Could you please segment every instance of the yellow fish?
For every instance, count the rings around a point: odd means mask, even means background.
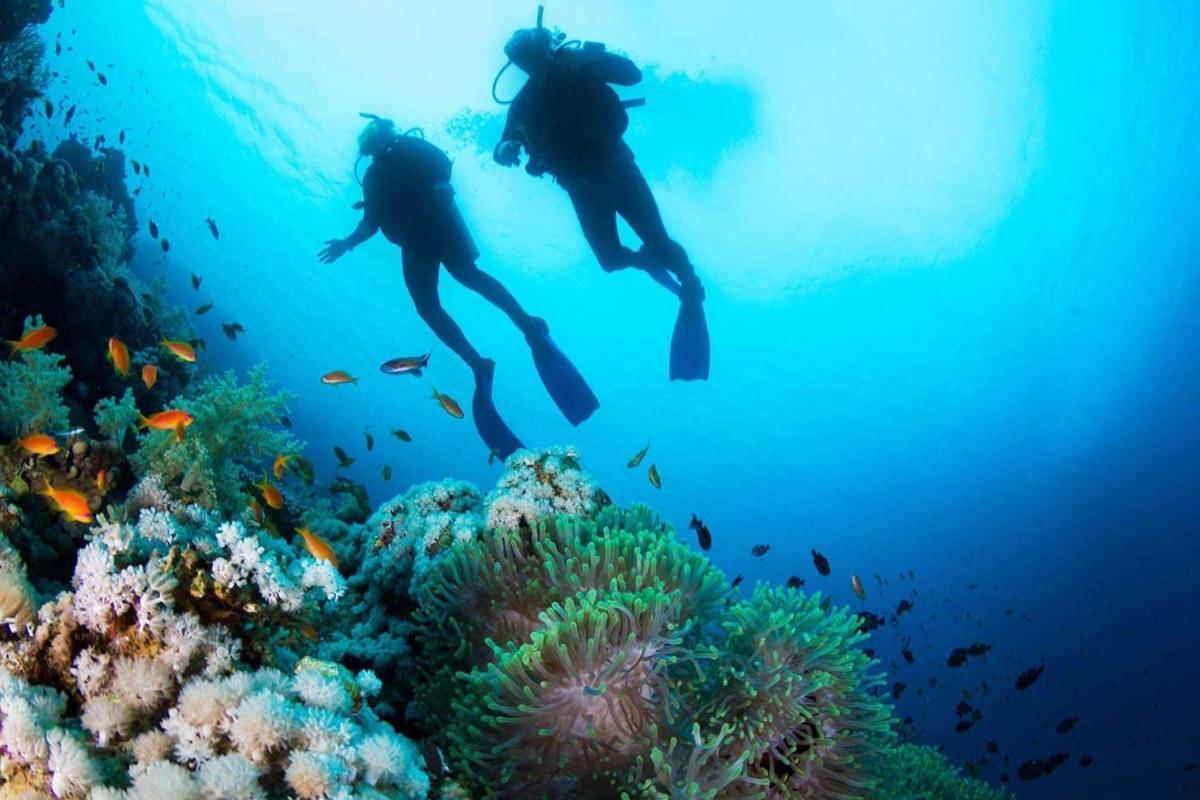
[[[357,384],[358,378],[352,376],[347,372],[343,370],[335,370],[324,375],[321,379],[322,383],[329,385],[338,385],[350,383]]]
[[[661,488],[661,479],[655,464],[653,464],[649,467],[648,476],[649,481],[654,488],[659,489]]]
[[[261,483],[255,485],[261,492],[264,502],[272,509],[278,510],[283,508],[283,497],[279,489],[268,482],[265,472]]]
[[[60,450],[56,441],[48,435],[38,433],[26,436],[18,440],[17,443],[22,449],[36,456],[47,456],[57,454]]]
[[[62,512],[74,522],[89,523],[93,522],[93,515],[88,504],[87,497],[78,491],[71,489],[56,489],[50,485],[47,479],[44,489],[39,494],[48,497],[58,510]]]
[[[196,354],[194,348],[186,342],[163,339],[161,343],[166,349],[180,359],[187,362],[196,362]]]
[[[857,575],[852,574],[850,580],[852,589],[854,593],[860,600],[864,600],[866,596],[864,588],[860,579]]]
[[[290,462],[294,457],[294,455],[280,455],[273,461],[273,473],[277,480],[283,480]]]
[[[147,389],[151,389],[155,384],[157,380],[157,367],[153,364],[147,364],[142,367],[141,374],[142,381]]]
[[[126,345],[116,337],[111,337],[108,341],[108,352],[107,357],[113,364],[115,371],[123,378],[128,378],[131,370],[130,354]]]
[[[110,477],[110,473],[107,467],[102,467],[97,472],[95,476],[95,482],[96,488],[102,493],[107,492]]]
[[[447,395],[440,393],[434,386],[433,391],[433,396],[439,403],[442,408],[450,415],[458,419],[464,418],[464,413],[462,409],[456,401]]]
[[[302,538],[306,549],[314,558],[327,561],[337,568],[339,564],[336,554],[328,543],[310,530],[307,526],[303,526],[296,531]]]
[[[20,340],[6,340],[11,349],[10,358],[17,353],[35,350],[42,348],[57,336],[57,330],[50,326],[41,326],[24,335]]]

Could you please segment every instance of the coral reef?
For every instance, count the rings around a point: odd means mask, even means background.
[[[17,436],[33,432],[49,433],[66,429],[69,421],[69,412],[62,400],[62,392],[72,378],[71,370],[63,365],[63,356],[39,350],[22,352],[17,359],[0,363],[0,435]],[[43,324],[40,318],[28,318],[16,339]]]
[[[578,451],[570,447],[554,447],[537,451],[519,450],[505,461],[505,471],[496,488],[487,497],[486,527],[515,529],[533,524],[537,521],[561,515],[590,517],[609,502],[607,496],[597,490],[580,468]]]
[[[189,387],[188,391],[170,402],[170,407],[186,411],[195,418],[180,442],[172,431],[147,430],[140,436],[137,450],[130,459],[137,476],[157,475],[168,492],[180,501],[196,503],[232,516],[245,507],[248,487],[279,454],[297,452],[301,446],[290,434],[277,426],[291,397],[287,392],[271,392],[264,364],[250,370],[246,384],[240,383],[233,371],[210,377]],[[123,412],[115,407],[105,407],[105,426],[117,431],[124,421]]]
[[[873,662],[853,645],[860,639],[846,610],[824,614],[819,599],[761,586],[750,602],[733,602],[725,577],[643,509],[624,511],[608,507],[593,520],[570,517],[538,521],[523,530],[490,530],[451,551],[418,590],[419,679],[415,694],[422,724],[445,745],[450,764],[478,791],[503,796],[618,796],[622,790],[673,796],[692,784],[715,796],[859,798],[873,785],[860,760],[889,739],[889,711],[869,695],[880,679],[871,672]]]
[[[870,765],[879,777],[879,786],[870,800],[1007,800],[1013,796],[1002,790],[994,790],[982,781],[961,776],[958,769],[951,766],[945,756],[932,748],[909,743],[903,743],[877,751]]]

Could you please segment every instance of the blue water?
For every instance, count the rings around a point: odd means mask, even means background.
[[[599,394],[603,408],[577,431],[564,422],[541,388],[521,335],[492,307],[443,278],[443,301],[478,348],[498,361],[496,405],[527,445],[577,444],[585,467],[619,503],[650,502],[682,529],[694,512],[714,531],[713,560],[729,574],[782,582],[794,573],[842,603],[883,613],[916,588],[915,611],[877,632],[871,645],[906,689],[896,705],[925,743],[943,745],[956,764],[981,757],[990,738],[1017,764],[1062,750],[1073,758],[1048,778],[1014,786],[1020,798],[1200,797],[1199,756],[1197,565],[1200,560],[1200,153],[1200,6],[1186,2],[762,4],[750,13],[723,2],[551,4],[547,22],[627,52],[647,73],[627,138],[656,193],[671,233],[686,246],[706,283],[714,362],[708,383],[668,383],[666,360],[675,302],[640,274],[603,274],[586,248],[561,189],[490,161],[503,116],[488,91],[509,32],[533,20],[524,4],[149,0],[142,4],[66,2],[42,32],[72,47],[55,60],[51,94],[80,102],[77,129],[90,135],[127,130],[127,155],[153,167],[137,203],[140,222],[153,218],[173,245],[168,256],[143,232],[137,270],[168,279],[174,301],[217,306],[196,322],[214,366],[243,369],[265,360],[276,383],[296,393],[292,418],[320,471],[331,474],[335,443],[358,458],[353,473],[379,503],[414,482],[452,474],[488,487],[498,474],[470,423],[445,416],[429,397],[431,384],[466,403],[471,374],[440,345],[423,380],[379,374],[383,359],[428,351],[435,341],[411,309],[395,248],[379,237],[330,267],[314,258],[322,243],[355,227],[354,138],[367,110],[419,127],[455,158],[454,183],[489,270],[550,328]],[[624,462],[646,443],[664,481],[660,491]],[[957,671],[944,666],[949,650],[979,640],[994,650]],[[965,735],[953,731],[963,689],[986,717]],[[1015,674],[1044,661],[1046,674],[1024,694],[1012,690]],[[318,377],[337,368],[363,377],[358,387],[323,387]],[[831,559],[834,574],[820,579],[808,557],[814,546]],[[865,577],[867,601],[851,595],[849,573]],[[218,324],[243,323],[245,336],[229,343]],[[44,119],[31,133],[53,140],[64,134]],[[899,660],[901,638],[911,637],[914,665]],[[1064,716],[1081,717],[1068,736],[1053,731]],[[102,66],[110,83],[100,87],[84,59]],[[386,436],[392,426],[413,433],[407,446]],[[520,84],[511,72],[499,86],[509,96]],[[203,223],[211,215],[222,229],[215,242]],[[980,774],[994,782],[1002,769],[993,761]],[[205,277],[198,294],[187,283],[191,271]],[[367,454],[364,428],[381,443]]]

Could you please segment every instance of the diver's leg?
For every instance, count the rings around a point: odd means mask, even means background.
[[[607,192],[593,180],[583,186],[568,192],[586,240],[605,271],[615,271],[639,265],[637,254],[620,242],[616,219],[617,211],[607,196]]]
[[[645,269],[665,267],[672,272],[686,290],[700,291],[694,268],[683,248],[668,235],[653,193],[636,163],[631,159],[613,168],[611,180],[617,210],[644,243],[644,248],[637,253],[638,265]]]
[[[506,314],[526,336],[537,331],[545,335],[548,330],[544,321],[527,313],[515,298],[497,279],[480,269],[475,263],[457,259],[452,259],[445,262],[446,269],[458,282],[482,296]]]
[[[439,264],[435,256],[414,251],[406,246],[403,251],[403,275],[417,312],[439,339],[458,355],[477,375],[487,361],[468,341],[459,326],[442,307],[438,293]]]

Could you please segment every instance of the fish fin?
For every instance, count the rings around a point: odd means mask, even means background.
[[[145,428],[149,426],[149,422],[148,418],[143,415],[139,414],[138,428],[140,429]]]
[[[418,367],[410,370],[410,374],[417,377],[422,377],[422,367]]]

